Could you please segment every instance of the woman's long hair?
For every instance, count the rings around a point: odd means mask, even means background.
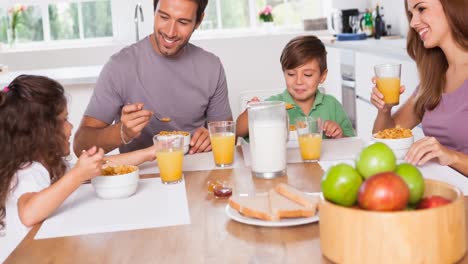
[[[63,158],[66,154],[63,145],[68,143],[63,130],[63,122],[58,117],[66,108],[67,103],[63,87],[57,82],[46,77],[26,75],[20,75],[0,92],[0,200],[0,230],[4,229],[6,210],[5,206],[9,193],[17,183],[13,181],[16,172],[35,161],[39,161],[48,169],[52,183],[65,174],[66,164]]]
[[[448,63],[445,55],[440,47],[429,48],[425,48],[418,33],[410,27],[407,38],[407,50],[410,57],[416,61],[419,74],[420,82],[415,109],[417,115],[421,120],[426,110],[433,110],[440,102],[446,82],[446,72],[448,68]],[[468,52],[468,20],[465,18],[468,13],[468,2],[465,0],[439,0],[442,6],[450,28],[453,37],[457,45]],[[410,24],[412,16],[410,12],[406,13]],[[408,10],[408,3],[405,1],[406,10]]]

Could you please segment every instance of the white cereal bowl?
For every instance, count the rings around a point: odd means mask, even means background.
[[[375,133],[372,137],[372,141],[375,142],[381,142],[385,144],[390,148],[392,149],[397,159],[403,159],[409,149],[414,142],[414,138],[413,136],[405,138],[391,139],[375,138]]]
[[[139,170],[137,166],[124,165],[135,169],[132,172],[124,174],[103,176],[97,176],[91,179],[91,183],[94,188],[96,192],[97,196],[103,199],[113,199],[124,198],[128,197],[132,195],[136,192],[138,186],[139,176]]]
[[[188,153],[190,146],[191,135],[190,133],[187,135],[183,136],[184,138],[184,149],[183,147],[184,154]],[[159,140],[167,138],[170,139],[170,138],[174,138],[179,135],[158,135],[160,134],[156,135],[156,138]]]

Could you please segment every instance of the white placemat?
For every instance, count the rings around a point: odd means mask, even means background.
[[[44,222],[36,235],[35,239],[70,236],[89,234],[170,226],[190,224],[190,220],[184,180],[180,184],[167,185],[163,185],[158,177],[149,179],[141,179],[136,193],[131,197],[120,199],[105,200],[97,197],[91,184],[87,184],[83,185],[71,196],[65,202],[55,213]]]
[[[322,148],[320,160],[323,161],[346,160],[354,159],[356,155],[360,152],[364,145],[364,141],[362,139],[355,137],[348,137],[350,138],[332,139],[324,139],[322,142]],[[286,156],[287,163],[303,163],[300,153],[299,146],[297,141],[289,141],[287,144],[287,158]],[[244,160],[245,166],[251,166],[251,158],[250,147],[249,143],[242,139],[241,138],[241,143],[242,149],[244,156]]]
[[[189,155],[185,155],[183,161],[183,171],[198,171],[209,170],[228,169],[241,167],[243,163],[242,159],[236,150],[235,152],[233,165],[226,167],[217,167],[214,162],[213,152],[208,152],[200,153]],[[145,162],[139,166],[140,174],[150,174],[159,173],[159,168],[156,160],[152,162]]]

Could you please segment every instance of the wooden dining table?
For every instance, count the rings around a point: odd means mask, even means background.
[[[191,223],[184,225],[125,231],[35,240],[34,237],[41,225],[35,225],[4,263],[204,263],[332,263],[321,254],[320,243],[319,222],[297,226],[283,227],[264,227],[245,224],[232,220],[225,213],[227,199],[218,199],[207,191],[207,182],[214,180],[226,181],[233,189],[235,194],[265,192],[279,183],[287,183],[307,192],[320,192],[320,179],[324,172],[318,163],[287,164],[287,176],[268,180],[252,177],[248,167],[219,170],[184,172],[184,176]],[[465,213],[468,220],[468,196],[465,196]],[[159,177],[156,173],[151,175],[141,175],[142,178]],[[466,256],[458,263],[468,263],[468,257]],[[126,210],[122,208],[122,215]]]

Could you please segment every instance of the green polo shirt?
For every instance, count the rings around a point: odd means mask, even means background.
[[[355,133],[351,123],[340,102],[333,96],[324,94],[317,90],[316,95],[313,106],[307,116],[302,110],[295,102],[289,93],[286,89],[283,93],[269,97],[265,101],[284,101],[282,102],[293,104],[295,107],[287,111],[290,119],[290,124],[295,124],[295,118],[300,117],[309,116],[318,118],[319,117],[323,120],[328,120],[336,122],[340,126],[343,131],[344,136],[350,137],[355,136]]]

